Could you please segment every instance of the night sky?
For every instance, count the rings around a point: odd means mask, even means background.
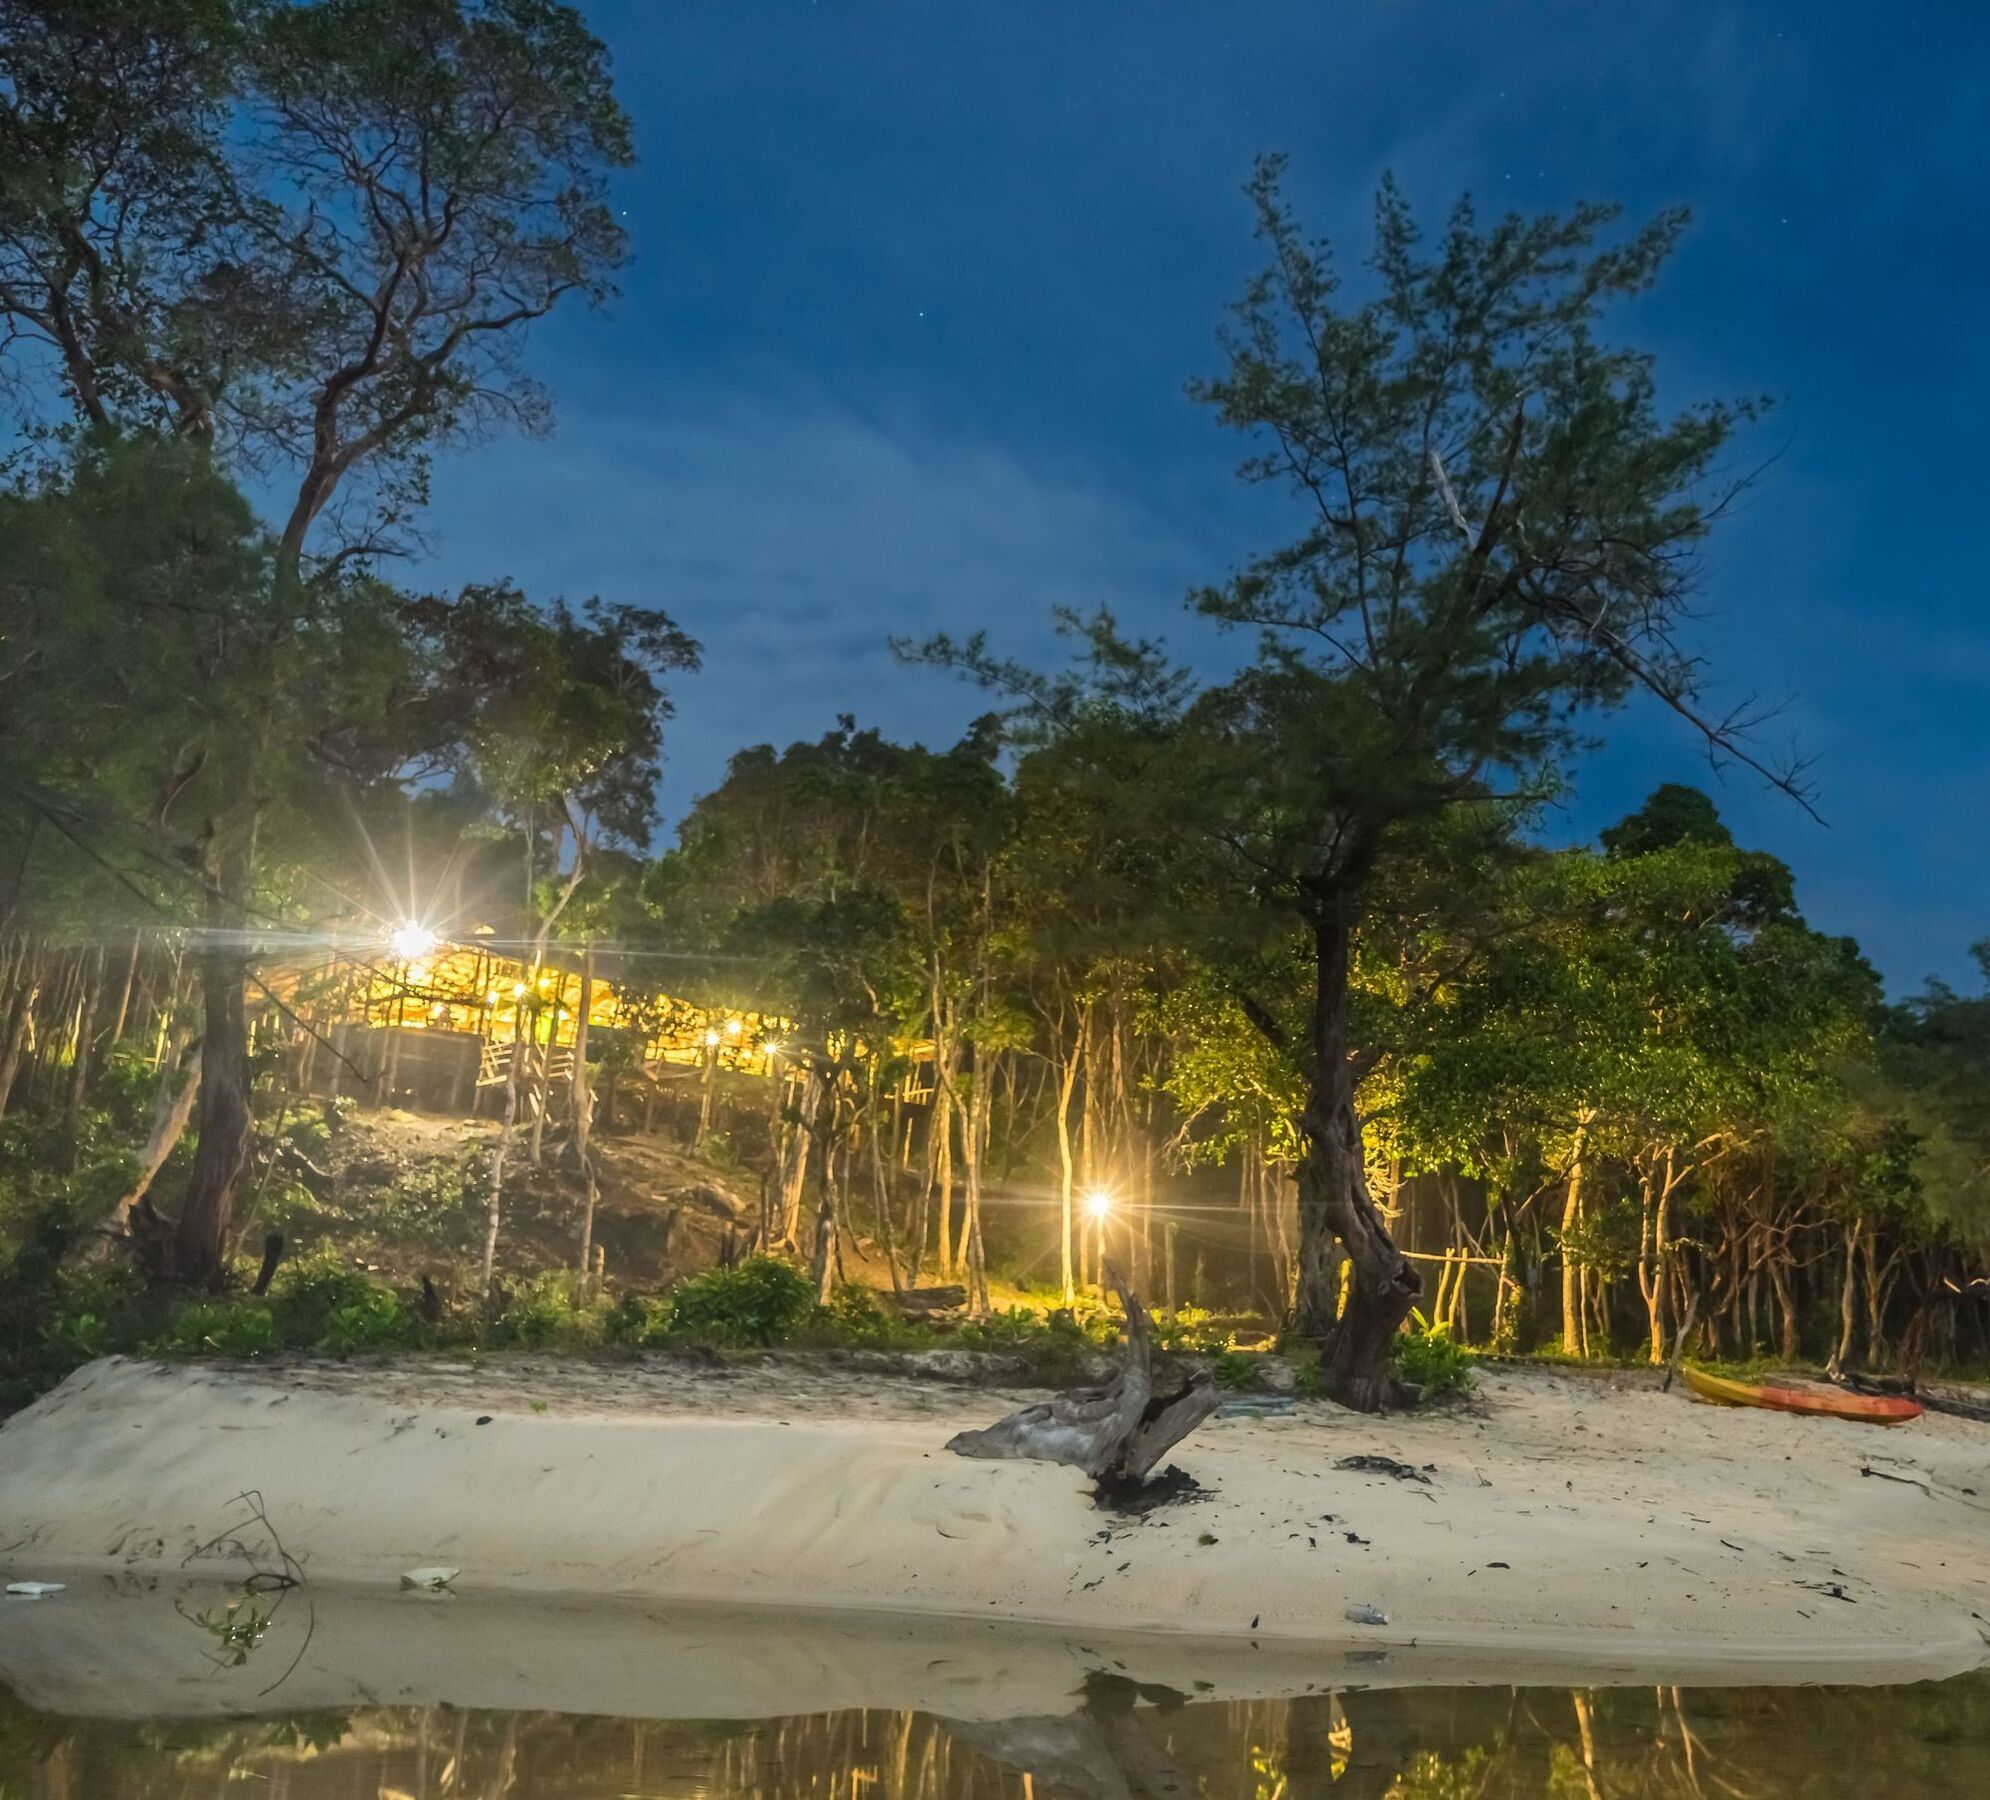
[[[663,808],[674,820],[743,743],[817,736],[844,710],[893,734],[946,743],[986,700],[936,674],[894,666],[886,635],[986,624],[1004,650],[1048,659],[1050,607],[1110,602],[1139,627],[1206,644],[1180,596],[1281,535],[1297,514],[1231,477],[1241,447],[1183,397],[1185,379],[1215,367],[1212,331],[1256,257],[1240,189],[1257,151],[1285,150],[1301,218],[1360,260],[1375,181],[1392,168],[1431,224],[1468,188],[1487,211],[1613,198],[1635,213],[1684,201],[1697,222],[1666,282],[1616,327],[1658,352],[1667,399],[1767,392],[1779,406],[1747,446],[1765,479],[1711,546],[1701,640],[1722,676],[1716,698],[1788,701],[1764,743],[1814,753],[1823,827],[1741,770],[1718,781],[1683,728],[1651,706],[1620,716],[1551,835],[1584,838],[1668,778],[1710,787],[1741,841],[1787,858],[1813,924],[1857,936],[1899,994],[1931,972],[1967,981],[1966,945],[1990,932],[1990,609],[1983,572],[1990,197],[1990,7],[1837,0],[1721,5],[1692,0],[1234,0],[1228,5],[1070,0],[603,0],[585,7],[612,50],[642,159],[618,190],[637,259],[611,312],[555,320],[531,347],[560,411],[556,436],[452,456],[437,473],[433,559],[408,577],[436,585],[513,574],[532,592],[664,605],[707,646],[705,673],[681,682]]]

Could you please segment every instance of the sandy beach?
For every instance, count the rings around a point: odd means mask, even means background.
[[[463,1610],[536,1596],[894,1618],[923,1646],[942,1623],[1224,1646],[1277,1662],[1349,1656],[1442,1668],[1451,1681],[1577,1670],[1591,1680],[1882,1680],[1945,1676],[1990,1662],[1990,1427],[1932,1415],[1896,1431],[1701,1406],[1644,1378],[1491,1369],[1464,1410],[1378,1420],[1303,1401],[1289,1417],[1213,1419],[1177,1455],[1207,1496],[1130,1519],[1098,1511],[1077,1472],[1044,1464],[968,1462],[942,1449],[954,1429],[987,1422],[1029,1396],[779,1360],[706,1369],[677,1359],[604,1365],[523,1358],[256,1368],[98,1362],[0,1428],[0,1563],[9,1578],[72,1579],[75,1593],[8,1613],[0,1645],[66,1631],[56,1606],[138,1583],[235,1577],[276,1550],[234,1497],[253,1490],[283,1546],[320,1589],[390,1589],[415,1565],[455,1565]],[[1342,1457],[1395,1458],[1424,1479],[1336,1468]]]

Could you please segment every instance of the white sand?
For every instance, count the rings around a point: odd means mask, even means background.
[[[1472,1412],[1379,1421],[1307,1404],[1291,1420],[1212,1420],[1178,1454],[1212,1498],[1126,1522],[1096,1512],[1076,1472],[1041,1464],[967,1462],[941,1449],[952,1429],[992,1419],[1019,1398],[771,1365],[721,1377],[666,1363],[595,1366],[524,1360],[263,1371],[100,1362],[0,1429],[0,1566],[10,1576],[228,1574],[262,1533],[194,1555],[242,1513],[231,1497],[251,1488],[314,1583],[390,1584],[416,1564],[456,1564],[465,1605],[530,1592],[928,1616],[893,1629],[927,1645],[935,1616],[1041,1626],[1066,1639],[1104,1632],[1219,1640],[1295,1667],[1388,1649],[1398,1668],[1497,1680],[1575,1669],[1591,1680],[1901,1679],[1955,1673],[1990,1661],[1990,1428],[1934,1415],[1896,1431],[1701,1406],[1642,1382],[1495,1371]],[[1334,1469],[1336,1458],[1365,1451],[1434,1466],[1428,1486]],[[26,1625],[13,1607],[0,1616],[0,1665],[15,1668]],[[1349,1605],[1378,1607],[1387,1626],[1349,1624]]]

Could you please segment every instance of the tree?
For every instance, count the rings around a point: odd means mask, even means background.
[[[553,935],[580,891],[598,851],[613,845],[629,853],[645,847],[655,828],[664,726],[672,711],[664,677],[699,665],[699,646],[662,610],[589,600],[577,609],[562,601],[535,606],[513,585],[473,585],[453,601],[424,600],[409,609],[430,683],[411,709],[433,751],[433,765],[480,797],[494,826],[516,835],[524,862],[519,915],[527,937],[527,988],[534,996]],[[501,1222],[503,1175],[528,1071],[525,1045],[514,1045],[506,1078],[503,1123],[492,1155],[482,1281],[489,1292]],[[550,1095],[546,1092],[551,1032],[538,1055],[530,1160],[537,1166]]]
[[[1050,679],[990,657],[984,641],[933,640],[920,653],[1012,690],[1040,728],[1065,733],[1116,708],[1137,726],[1123,769],[1129,826],[1162,832],[1181,860],[1177,896],[1193,894],[1238,1008],[1293,1070],[1299,1090],[1300,1328],[1323,1341],[1327,1390],[1363,1410],[1396,1400],[1388,1343],[1420,1290],[1367,1189],[1356,1098],[1364,1051],[1350,1033],[1351,978],[1359,933],[1375,924],[1394,861],[1421,848],[1427,822],[1543,790],[1578,747],[1584,721],[1642,689],[1683,715],[1717,753],[1762,767],[1745,743],[1746,717],[1702,711],[1697,661],[1678,643],[1698,546],[1733,493],[1718,461],[1752,406],[1710,402],[1661,419],[1650,357],[1600,340],[1606,306],[1650,286],[1685,225],[1677,213],[1608,243],[1609,207],[1482,226],[1466,202],[1428,250],[1398,190],[1386,182],[1377,200],[1371,298],[1343,302],[1328,247],[1304,238],[1281,196],[1281,162],[1261,163],[1249,192],[1270,260],[1235,307],[1223,373],[1193,388],[1223,424],[1258,441],[1243,478],[1284,488],[1300,506],[1299,534],[1191,602],[1202,619],[1255,634],[1256,654],[1235,678],[1195,686],[1154,646],[1128,644],[1104,618],[1091,628],[1089,665]],[[1308,975],[1299,1015],[1260,979],[1297,943]],[[1336,1314],[1333,1245],[1353,1264],[1346,1307]],[[1796,771],[1763,771],[1795,792]]]
[[[116,0],[114,7],[11,8],[1,29],[0,313],[14,337],[7,374],[30,387],[52,371],[80,426],[96,431],[157,430],[206,443],[283,495],[267,574],[270,599],[254,633],[227,643],[248,665],[230,744],[191,741],[212,798],[181,847],[195,858],[206,898],[199,963],[204,1010],[198,1156],[175,1232],[175,1263],[190,1281],[215,1282],[249,1132],[245,929],[259,913],[259,836],[287,715],[312,678],[306,648],[341,592],[343,573],[402,545],[435,448],[504,424],[544,427],[546,400],[518,365],[520,332],[569,297],[605,298],[624,245],[604,191],[608,172],[630,160],[627,121],[612,97],[605,52],[570,7],[543,0],[322,0],[274,8],[243,0]]]

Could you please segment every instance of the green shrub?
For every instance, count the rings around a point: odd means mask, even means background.
[[[333,1309],[314,1347],[341,1357],[360,1352],[385,1349],[405,1344],[413,1337],[415,1322],[394,1293],[384,1288],[368,1287],[363,1296]]]
[[[495,1348],[583,1347],[600,1343],[606,1335],[610,1309],[594,1295],[587,1279],[576,1271],[551,1271],[527,1282],[510,1297],[485,1334],[485,1344]]]
[[[768,1346],[788,1340],[806,1323],[813,1308],[814,1292],[807,1275],[792,1263],[771,1256],[755,1256],[731,1268],[715,1268],[685,1281],[670,1296],[669,1334],[721,1346]]]
[[[1155,1341],[1164,1350],[1218,1355],[1229,1347],[1229,1330],[1217,1323],[1213,1315],[1205,1309],[1190,1306],[1155,1315],[1153,1322]]]
[[[602,1330],[604,1341],[610,1344],[633,1348],[657,1344],[667,1339],[671,1310],[669,1302],[629,1292],[611,1306],[602,1315]]]
[[[1431,1326],[1421,1311],[1415,1311],[1409,1328],[1398,1334],[1391,1347],[1391,1362],[1398,1379],[1421,1390],[1421,1398],[1428,1399],[1468,1388],[1473,1381],[1470,1355],[1452,1339],[1445,1328]]]
[[[956,1341],[964,1347],[977,1350],[1008,1350],[1030,1346],[1041,1339],[1047,1331],[1045,1316],[1028,1307],[1014,1306],[989,1313],[985,1318],[962,1322],[956,1333]]]
[[[323,1341],[334,1315],[345,1309],[364,1306],[377,1290],[366,1274],[340,1262],[333,1254],[324,1253],[282,1265],[272,1285],[272,1310],[281,1343],[290,1348],[311,1348]]]
[[[905,1320],[884,1305],[874,1289],[848,1283],[837,1290],[827,1306],[817,1309],[809,1331],[812,1340],[833,1346],[887,1349],[909,1347],[930,1341],[931,1330]]]
[[[1210,1364],[1212,1376],[1218,1386],[1230,1391],[1243,1391],[1256,1387],[1259,1358],[1249,1353],[1228,1348],[1214,1356]]]
[[[218,1355],[234,1358],[247,1358],[273,1351],[278,1343],[276,1323],[269,1309],[261,1304],[202,1301],[179,1304],[169,1316],[164,1334],[151,1346],[158,1354],[180,1356]]]

